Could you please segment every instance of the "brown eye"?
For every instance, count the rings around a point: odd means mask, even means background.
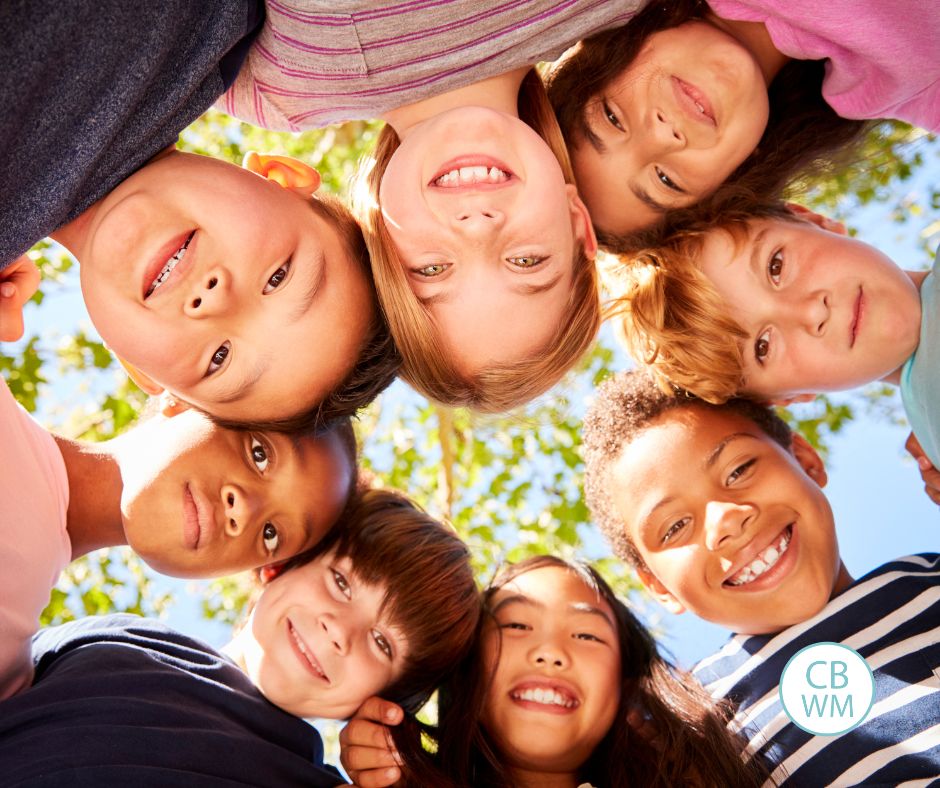
[[[230,343],[225,342],[214,352],[206,372],[207,376],[217,372],[222,366],[230,352]]]
[[[777,250],[772,256],[768,264],[768,273],[774,284],[779,284],[779,279],[782,273],[783,265],[783,255],[782,250]]]
[[[754,348],[755,350],[755,356],[759,363],[768,356],[770,349],[770,342],[767,331],[756,340]]]

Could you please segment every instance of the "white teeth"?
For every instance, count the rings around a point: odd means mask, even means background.
[[[767,547],[750,563],[737,572],[734,576],[728,579],[727,584],[734,586],[741,586],[752,582],[776,564],[788,548],[791,532],[788,527],[778,542]]]
[[[572,709],[578,705],[577,701],[552,689],[534,688],[529,688],[524,690],[512,692],[511,697],[518,700],[522,700],[547,705],[554,705]]]
[[[292,625],[289,626],[290,633],[295,643],[308,662],[318,675],[320,675],[323,679],[328,680],[327,677],[318,664],[313,656],[306,647],[304,643],[294,629]]]
[[[443,187],[470,185],[481,183],[503,183],[510,179],[510,174],[496,167],[473,166],[469,167],[463,167],[451,170],[435,179],[432,184]]]
[[[192,233],[168,261],[167,263],[150,285],[145,297],[148,297],[166,281],[172,271],[183,258],[193,237],[194,233]]]
[[[700,103],[696,102],[695,105],[698,110],[701,114],[705,114],[705,109],[703,105]]]

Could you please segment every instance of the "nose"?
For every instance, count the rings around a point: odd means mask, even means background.
[[[651,120],[653,135],[658,144],[666,150],[673,150],[685,147],[687,140],[683,129],[677,124],[672,116],[660,109],[654,109]]]
[[[743,533],[755,513],[751,505],[728,501],[711,501],[706,505],[705,518],[705,537],[706,547],[710,550],[718,550],[730,541],[732,542]]]
[[[457,209],[453,214],[451,224],[459,232],[465,235],[477,237],[489,236],[502,228],[505,222],[505,216],[502,211],[492,206],[464,206]]]
[[[556,642],[552,640],[546,640],[533,648],[530,653],[530,660],[536,667],[543,668],[550,667],[556,669],[565,669],[569,664],[568,657],[564,649]]]
[[[802,298],[794,305],[793,315],[801,328],[816,337],[823,336],[830,316],[830,305],[828,293],[817,289]]]
[[[230,275],[225,269],[219,266],[214,266],[209,270],[201,273],[197,278],[192,290],[188,294],[183,306],[184,313],[190,318],[203,318],[217,315],[226,311],[229,307],[231,299],[232,284]]]
[[[329,613],[324,613],[319,620],[319,624],[327,639],[337,653],[341,655],[347,654],[349,649],[350,639],[347,622]]]
[[[231,536],[238,536],[253,522],[257,519],[259,503],[252,494],[243,488],[233,484],[225,484],[221,490],[221,495],[225,520],[225,531]]]

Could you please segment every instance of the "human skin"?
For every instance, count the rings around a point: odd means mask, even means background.
[[[316,172],[299,162],[278,157],[249,156],[250,171],[219,160],[171,150],[157,157],[77,218],[52,234],[79,259],[82,291],[90,316],[102,337],[148,394],[166,391],[228,421],[258,421],[288,417],[312,408],[349,373],[363,343],[373,315],[369,276],[347,252],[337,230],[309,206],[320,179]]]
[[[245,670],[269,701],[298,716],[341,719],[351,716],[364,700],[390,685],[401,674],[408,651],[407,637],[385,614],[386,586],[364,583],[357,575],[350,559],[331,552],[269,580],[245,626],[226,650]]]
[[[167,574],[185,577],[211,577],[251,569],[290,557],[317,544],[335,523],[350,492],[354,471],[349,453],[335,432],[321,437],[294,438],[261,432],[239,432],[219,427],[198,411],[184,410],[169,416],[157,415],[111,442],[89,445],[56,437],[66,465],[70,489],[68,528],[73,558],[98,547],[127,544],[155,569]]]
[[[444,344],[463,374],[470,375],[492,363],[507,363],[527,357],[544,346],[554,334],[570,299],[575,251],[581,245],[590,259],[597,250],[589,217],[573,185],[566,184],[559,163],[546,143],[518,117],[517,102],[520,84],[527,68],[388,113],[388,119],[402,139],[383,176],[379,197],[387,229],[403,261],[410,286],[435,320]]]
[[[903,271],[876,248],[809,222],[769,219],[751,221],[740,238],[721,228],[708,233],[696,260],[747,335],[743,350],[745,393],[769,400],[782,401],[802,394],[849,389],[879,379],[897,384],[900,367],[913,353],[919,341],[921,314],[919,287],[927,273]]]
[[[772,633],[811,618],[852,581],[840,559],[832,511],[822,491],[827,479],[820,457],[800,435],[794,435],[792,452],[786,450],[745,417],[726,411],[715,411],[695,405],[662,413],[625,446],[619,458],[612,464],[607,481],[612,502],[645,565],[637,569],[642,582],[671,613],[689,612],[744,635]]]

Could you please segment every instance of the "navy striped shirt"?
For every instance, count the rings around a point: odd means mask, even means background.
[[[858,580],[811,619],[773,635],[735,635],[717,653],[699,663],[693,673],[714,697],[729,697],[738,711],[731,725],[748,738],[748,754],[764,757],[777,766],[770,779],[778,785],[932,785],[940,772],[940,554],[920,554],[891,561]],[[842,735],[818,737],[801,729],[787,718],[780,701],[778,681],[789,659],[805,646],[824,641],[839,642],[856,650],[867,662],[875,678],[875,699],[867,719],[858,727]]]

